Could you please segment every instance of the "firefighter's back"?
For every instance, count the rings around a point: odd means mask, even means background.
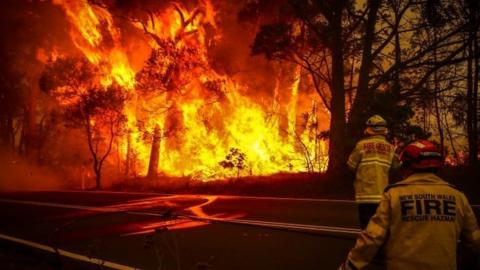
[[[378,202],[380,199],[384,189],[388,185],[389,171],[394,160],[394,147],[386,140],[384,136],[371,136],[360,141],[356,147],[357,151],[361,151],[362,155],[357,165],[356,178],[354,185],[356,193],[356,200],[359,202]]]
[[[374,215],[370,220],[366,229],[360,232],[355,245],[348,255],[346,262],[341,265],[340,269],[363,269],[372,261],[379,250],[384,248],[387,269],[392,270],[408,269],[413,270],[419,269],[456,270],[456,255],[457,243],[462,235],[462,241],[471,246],[477,251],[480,250],[480,231],[473,211],[464,194],[434,174],[443,166],[443,156],[440,150],[431,142],[424,140],[420,140],[407,145],[401,154],[402,168],[404,175],[408,177],[404,180],[387,188]]]
[[[392,186],[387,192],[391,203],[391,223],[389,240],[386,245],[386,253],[388,269],[456,269],[456,247],[464,226],[465,216],[470,214],[471,209],[463,193],[448,184],[432,173],[413,174],[402,182]]]

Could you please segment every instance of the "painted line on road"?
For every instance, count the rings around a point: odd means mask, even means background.
[[[64,192],[77,193],[86,193],[115,194],[138,195],[145,195],[168,196],[180,195],[191,196],[216,196],[221,199],[223,198],[228,199],[244,199],[267,200],[274,200],[297,201],[320,202],[334,202],[355,203],[355,200],[331,199],[307,198],[280,197],[256,196],[225,195],[205,194],[174,194],[166,193],[144,192],[133,192],[113,191],[91,190],[87,191],[73,190],[47,190],[47,192],[56,192],[60,193]]]
[[[210,218],[202,217],[202,218],[190,215],[181,215],[196,220],[200,220],[210,222],[218,222],[236,224],[240,224],[275,228],[284,229],[305,230],[317,232],[342,233],[352,235],[358,234],[361,230],[354,228],[339,227],[314,225],[291,223],[276,222],[256,220],[232,219]],[[31,205],[51,207],[61,208],[76,209],[92,211],[108,213],[122,212],[117,209],[105,207],[95,207],[80,205],[62,204],[45,202],[29,201],[6,199],[0,199],[0,202],[14,203]],[[123,211],[124,213],[138,215],[143,215],[159,217],[163,217],[163,214],[141,211]],[[476,204],[472,207],[478,207]]]
[[[181,214],[179,215],[194,220],[198,220],[210,222],[220,222],[225,223],[249,225],[274,228],[285,229],[305,230],[319,232],[330,232],[350,234],[356,234],[360,232],[360,230],[353,228],[337,227],[316,225],[302,224],[267,221],[238,219],[230,219],[210,217],[200,217],[192,215]],[[139,215],[146,215],[160,217],[164,217],[164,214],[139,211],[141,212],[133,211],[121,211],[106,207],[93,207],[81,205],[76,205],[41,202],[6,199],[0,199],[0,202],[14,203],[39,206],[62,208],[87,210],[92,211],[108,213],[123,212],[123,213]]]
[[[4,199],[0,199],[0,202],[12,203],[29,205],[49,207],[60,208],[71,209],[84,210],[96,212],[111,213],[117,213],[121,212],[129,214],[141,215],[154,216],[162,216],[161,214],[149,212],[139,211],[123,211],[119,209],[108,207],[96,207],[81,205],[62,204],[45,202],[22,200]]]
[[[0,202],[12,203],[29,205],[40,206],[52,207],[61,208],[73,209],[82,210],[86,210],[100,212],[120,212],[117,210],[112,208],[102,207],[95,207],[79,205],[63,204],[54,203],[24,200],[4,199],[0,199]]]
[[[246,225],[250,225],[257,226],[274,228],[283,229],[287,229],[302,230],[319,232],[340,233],[348,234],[352,235],[356,235],[362,231],[360,229],[341,227],[325,226],[317,225],[299,224],[293,223],[275,222],[254,220],[234,219],[205,218],[199,218],[188,216],[195,220],[199,220],[215,222],[228,223]]]
[[[100,191],[102,190],[94,191],[90,191],[68,190],[49,190],[46,192],[56,192],[60,193],[64,192],[73,193],[94,193],[115,194],[138,195],[144,195],[167,196],[183,195],[188,196],[218,196],[219,199],[225,198],[226,199],[245,199],[268,200],[275,200],[298,201],[325,202],[337,202],[357,204],[355,200],[329,199],[307,198],[278,197],[258,196],[250,196],[228,195],[223,195],[201,194],[172,194],[166,193],[144,192],[133,192],[111,191]],[[474,208],[480,208],[480,205],[472,204],[471,206]]]
[[[131,270],[140,269],[134,267],[128,266],[113,262],[101,259],[86,256],[61,249],[57,249],[50,246],[45,245],[38,243],[22,239],[7,235],[3,234],[0,234],[0,239],[1,239],[13,242],[34,248],[53,253],[66,257],[85,262],[91,263],[96,265],[108,267],[112,269],[125,270]]]

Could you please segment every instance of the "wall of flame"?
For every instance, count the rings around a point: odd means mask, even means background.
[[[166,175],[191,177],[206,180],[223,178],[235,175],[266,175],[281,172],[325,171],[327,162],[327,144],[317,136],[322,128],[321,119],[329,117],[313,94],[300,90],[309,86],[299,66],[284,64],[276,74],[272,74],[274,85],[270,95],[258,94],[245,83],[214,68],[209,49],[222,38],[222,30],[217,25],[216,17],[218,12],[209,0],[200,1],[196,9],[189,10],[181,3],[171,3],[161,11],[152,13],[145,20],[126,18],[112,12],[106,7],[91,4],[86,1],[53,0],[54,4],[61,6],[69,23],[70,37],[76,48],[93,64],[98,65],[104,75],[100,80],[102,85],[107,86],[116,83],[131,96],[124,109],[128,119],[128,133],[120,139],[118,148],[125,161],[129,159],[132,174],[143,175],[147,172],[152,140],[145,140],[145,131],[153,132],[156,125],[160,128],[160,153],[159,172]],[[160,45],[154,36],[173,43],[180,48],[195,48],[195,62],[200,64],[192,70],[185,69],[180,71],[188,80],[179,91],[172,93],[160,88],[152,93],[146,94],[138,90],[136,76],[151,51]],[[219,165],[233,147],[245,154],[245,167],[237,171]],[[220,82],[222,98],[213,99],[205,84],[210,81]],[[129,36],[121,26],[126,24],[137,31],[138,40]],[[175,132],[170,131],[172,118],[176,121]],[[185,26],[185,18],[194,19]],[[173,61],[166,56],[164,61]],[[140,129],[139,122],[144,125]]]

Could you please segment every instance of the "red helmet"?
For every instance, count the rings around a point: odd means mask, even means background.
[[[407,145],[401,154],[400,159],[402,162],[403,166],[419,169],[439,168],[443,166],[443,157],[441,151],[432,142],[425,140],[419,140]]]

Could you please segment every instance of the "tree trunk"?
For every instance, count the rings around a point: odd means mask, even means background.
[[[392,90],[391,90],[393,95],[396,100],[400,98],[401,90],[400,74],[400,70],[398,69],[397,69],[394,74],[394,80]],[[401,61],[402,61],[401,54],[401,45],[400,34],[398,30],[395,30],[395,65],[400,65]],[[396,16],[400,16],[397,13],[395,16],[396,21],[401,19]]]
[[[7,111],[6,111],[4,115],[3,114],[0,121],[1,144],[5,146],[7,149],[11,149],[13,152],[15,149],[15,140],[13,124],[13,117],[11,113]]]
[[[445,128],[447,135],[449,139],[450,145],[452,149],[454,156],[456,162],[458,163],[458,153],[455,146],[454,141],[450,128],[448,121],[448,114],[445,114],[444,116]]]
[[[152,143],[151,152],[147,177],[149,178],[153,178],[157,177],[158,173],[159,160],[160,156],[161,131],[160,127],[157,125],[155,125]]]
[[[468,162],[471,167],[478,165],[478,141],[479,137],[478,130],[478,86],[480,73],[478,53],[480,53],[478,42],[478,33],[479,28],[478,19],[479,15],[478,4],[474,1],[472,1],[469,6],[469,32],[468,39],[469,37],[467,68],[467,129],[468,145],[469,157]]]
[[[130,173],[131,161],[131,133],[132,132],[128,131],[127,136],[127,144],[126,155],[125,164],[125,168],[124,175],[128,177]]]
[[[95,171],[96,179],[96,189],[101,189],[101,169],[99,168],[97,168],[93,171]]]
[[[345,165],[346,160],[345,147],[346,132],[345,127],[345,98],[344,79],[343,46],[342,34],[343,30],[342,23],[342,15],[343,6],[339,4],[336,8],[336,14],[330,21],[333,33],[335,33],[332,37],[331,52],[332,50],[332,87],[331,110],[330,132],[329,145],[329,161],[328,168],[329,172],[336,172],[342,169]]]
[[[24,152],[26,156],[32,160],[36,160],[38,158],[37,135],[36,110],[39,91],[38,86],[38,80],[37,76],[32,76],[31,78],[29,95],[28,100],[24,108],[24,124],[23,128],[24,134]]]
[[[377,19],[377,14],[382,0],[368,0],[368,6],[369,10],[368,15],[363,43],[363,50],[361,64],[359,72],[358,85],[355,99],[352,105],[352,108],[350,112],[349,119],[348,133],[351,138],[356,140],[362,135],[363,125],[365,117],[369,117],[370,111],[369,106],[373,90],[369,88],[370,78],[370,73],[373,61],[372,52],[372,48],[375,35],[375,27]]]
[[[479,101],[478,90],[480,78],[480,55],[479,57],[480,51],[478,40],[477,31],[475,31],[473,38],[473,48],[475,57],[473,63],[474,61],[474,71],[473,82],[472,105],[472,109],[473,113],[472,118],[472,147],[471,145],[472,153],[471,162],[473,166],[478,165],[478,151],[479,133],[478,126],[479,122],[478,115],[479,117],[478,103]]]
[[[469,56],[467,62],[467,122],[467,129],[468,147],[469,155],[468,162],[470,166],[476,166],[478,163],[478,135],[475,131],[475,127],[477,126],[475,122],[477,112],[476,109],[478,94],[478,92],[475,96],[475,88],[474,84],[479,81],[474,79],[476,68],[474,67],[476,60],[475,62],[473,58],[475,51],[473,39],[475,36],[474,29],[470,29],[469,37],[470,39],[470,43],[468,47],[468,54]]]
[[[440,111],[438,99],[439,99],[438,94],[438,84],[437,80],[436,71],[434,77],[435,83],[434,81],[435,87],[434,92],[434,101],[435,115],[437,128],[439,136],[440,149],[443,155],[445,155],[445,139],[444,132],[441,119],[441,113]]]
[[[445,155],[445,144],[444,133],[441,118],[441,114],[439,106],[439,92],[440,90],[438,78],[438,73],[436,69],[434,72],[434,96],[433,94],[434,102],[435,113],[437,128],[439,135],[440,144],[440,148],[442,155]],[[434,59],[434,63],[436,66],[437,62],[437,48],[434,48],[433,53]],[[436,42],[436,33],[437,29],[433,29],[434,38],[434,42]]]

